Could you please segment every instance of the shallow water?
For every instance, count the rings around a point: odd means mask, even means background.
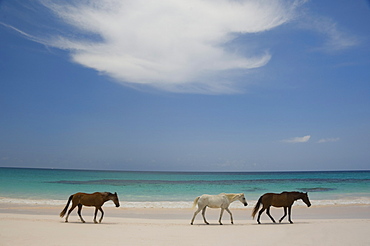
[[[202,194],[237,193],[244,193],[248,201],[254,202],[263,194],[268,192],[297,191],[308,192],[310,199],[319,205],[338,204],[370,204],[370,171],[303,172],[232,172],[228,173],[214,172],[141,172],[107,171],[70,170],[50,169],[0,168],[0,202],[59,205],[65,203],[69,195],[78,192],[85,192],[106,191],[118,193],[121,201],[128,207],[190,207],[194,198]]]

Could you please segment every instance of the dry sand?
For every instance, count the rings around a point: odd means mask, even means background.
[[[92,223],[94,209],[84,207],[82,213],[87,223],[80,223],[75,210],[70,216],[68,224],[58,216],[63,207],[24,207],[7,204],[0,204],[0,245],[102,245],[242,245],[337,245],[370,245],[370,206],[365,205],[357,206],[293,207],[292,218],[295,224],[290,224],[285,220],[280,224],[272,224],[264,214],[261,219],[262,224],[258,225],[250,216],[253,207],[242,209],[232,209],[234,217],[234,225],[231,225],[229,215],[225,212],[222,226],[217,223],[219,210],[208,208],[206,216],[211,225],[205,225],[199,213],[193,225],[189,224],[193,213],[193,209],[141,209],[104,207],[105,216],[101,224]],[[272,209],[272,214],[277,220],[282,214],[282,209]]]

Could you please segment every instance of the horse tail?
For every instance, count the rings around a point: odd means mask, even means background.
[[[256,214],[259,209],[260,206],[262,202],[262,196],[261,196],[258,201],[254,208],[254,209],[252,213],[252,214],[253,220]]]
[[[64,217],[64,216],[66,213],[70,203],[73,198],[73,196],[72,194],[69,198],[67,203],[65,207],[60,214],[60,217]]]
[[[197,203],[200,198],[200,196],[196,197],[198,198],[194,198],[196,199],[194,200],[192,208],[194,209]]]

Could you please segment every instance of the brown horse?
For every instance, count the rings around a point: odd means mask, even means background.
[[[263,205],[262,209],[259,212],[257,220],[258,224],[260,224],[260,217],[262,213],[263,213],[265,209],[267,214],[273,222],[276,223],[270,213],[270,208],[271,206],[278,207],[283,207],[284,209],[284,213],[283,217],[279,220],[279,224],[286,217],[287,213],[287,208],[288,210],[289,223],[293,223],[291,219],[291,208],[293,204],[296,200],[301,199],[309,208],[311,205],[307,193],[297,192],[282,192],[281,194],[271,193],[267,193],[261,196],[258,201],[254,208],[252,215],[253,217],[254,218],[261,204]]]
[[[60,217],[64,217],[71,201],[72,201],[72,205],[67,214],[65,222],[68,222],[68,218],[70,214],[77,205],[78,207],[78,214],[82,222],[85,223],[85,222],[81,215],[82,205],[88,206],[95,206],[95,210],[94,223],[98,223],[96,220],[96,218],[98,210],[102,213],[99,223],[102,221],[104,213],[102,209],[103,204],[111,199],[118,208],[120,206],[118,197],[116,192],[114,194],[107,192],[96,192],[91,194],[83,193],[77,193],[70,196],[68,201],[65,207],[61,213],[60,212]]]

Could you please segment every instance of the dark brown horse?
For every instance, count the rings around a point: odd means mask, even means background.
[[[102,215],[99,221],[100,224],[102,220],[104,213],[102,209],[103,204],[111,199],[118,208],[120,206],[118,197],[116,192],[114,194],[107,192],[96,192],[91,194],[83,193],[77,193],[70,196],[68,201],[65,207],[61,213],[60,212],[60,217],[64,217],[71,201],[72,201],[72,207],[69,209],[65,222],[68,222],[68,218],[70,214],[77,205],[78,207],[78,214],[82,222],[85,223],[85,222],[81,215],[82,206],[95,206],[95,210],[94,223],[98,223],[96,220],[96,218],[98,210],[100,210]]]
[[[271,206],[278,207],[283,207],[284,209],[284,213],[283,217],[279,220],[279,224],[286,217],[287,213],[287,209],[288,209],[288,213],[289,223],[293,223],[291,219],[291,208],[293,204],[296,200],[301,199],[309,208],[311,205],[307,193],[297,192],[282,192],[281,194],[271,193],[267,193],[261,196],[258,201],[254,208],[252,215],[253,217],[254,218],[261,204],[263,205],[262,209],[259,212],[257,220],[258,224],[260,224],[260,217],[262,213],[266,210],[267,215],[268,215],[273,222],[276,223],[274,219],[271,215],[270,212],[270,208]]]

